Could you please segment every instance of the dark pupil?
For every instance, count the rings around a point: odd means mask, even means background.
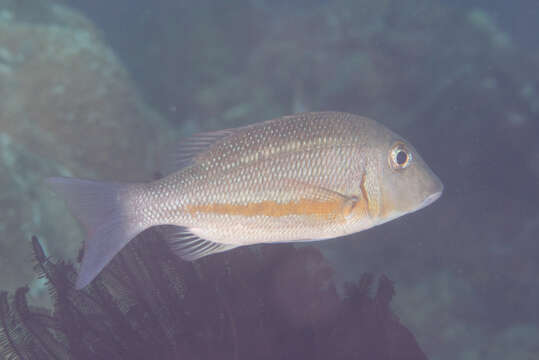
[[[406,152],[402,151],[398,151],[398,152],[396,155],[396,161],[398,165],[402,165],[406,163],[407,159],[407,155]]]

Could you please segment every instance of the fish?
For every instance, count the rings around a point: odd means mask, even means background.
[[[157,227],[177,256],[190,261],[250,244],[313,241],[335,238],[362,231],[426,207],[440,197],[443,191],[443,184],[409,142],[380,123],[365,117],[347,113],[326,111],[299,113],[237,128],[198,134],[182,141],[170,154],[171,171],[168,175],[154,181],[143,183],[106,182],[60,177],[45,179],[52,190],[64,198],[71,211],[86,230],[83,255],[76,283],[77,290],[86,287],[125,245],[138,234],[151,227]]]

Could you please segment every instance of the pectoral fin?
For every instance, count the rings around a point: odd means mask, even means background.
[[[346,195],[334,190],[329,189],[325,187],[311,184],[295,180],[285,180],[284,184],[295,187],[294,193],[298,193],[298,200],[288,203],[292,210],[296,210],[299,214],[303,213],[309,215],[316,215],[336,219],[346,217],[351,213],[358,203],[360,199],[358,197]]]

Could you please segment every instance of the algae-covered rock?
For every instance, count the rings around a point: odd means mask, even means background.
[[[145,179],[155,168],[155,151],[162,142],[168,125],[145,106],[125,69],[112,50],[103,42],[100,34],[89,21],[79,14],[62,6],[44,1],[0,1],[0,185],[0,285],[9,288],[28,282],[31,275],[24,264],[28,263],[27,243],[33,233],[41,234],[50,253],[60,257],[73,257],[82,239],[73,220],[60,202],[53,197],[41,183],[44,177],[64,175],[132,180]],[[53,243],[46,242],[51,238],[62,239]],[[57,236],[61,232],[68,236]]]
[[[98,31],[79,14],[57,5],[49,5],[50,18],[41,22],[18,21],[19,13],[4,10],[4,20],[0,21],[0,61],[3,69],[0,73],[0,115],[2,131],[9,133],[19,142],[24,143],[30,150],[61,161],[72,169],[84,169],[110,177],[130,177],[144,174],[149,167],[151,149],[160,141],[158,135],[165,125],[143,105],[126,71],[111,49],[104,44]]]
[[[75,254],[80,245],[75,239],[80,238],[80,234],[72,219],[67,216],[59,217],[55,215],[67,210],[59,201],[51,201],[51,197],[42,188],[42,176],[49,174],[71,175],[69,170],[52,160],[40,157],[14,141],[12,137],[5,133],[0,133],[0,266],[0,286],[8,288],[15,288],[32,277],[32,270],[29,266],[29,255],[28,248],[30,241],[30,234],[38,232],[44,235],[44,244],[46,252],[66,256]],[[59,233],[60,229],[66,234],[64,242],[48,242],[49,236]],[[52,217],[55,221],[51,222]]]

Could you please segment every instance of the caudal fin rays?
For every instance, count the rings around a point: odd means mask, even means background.
[[[124,203],[127,198],[127,190],[130,185],[118,183],[110,183],[70,178],[50,178],[45,181],[56,193],[62,196],[75,216],[83,225],[87,232],[84,248],[84,254],[75,288],[81,289],[90,283],[121,249],[133,238],[144,229],[133,213],[125,209]]]

